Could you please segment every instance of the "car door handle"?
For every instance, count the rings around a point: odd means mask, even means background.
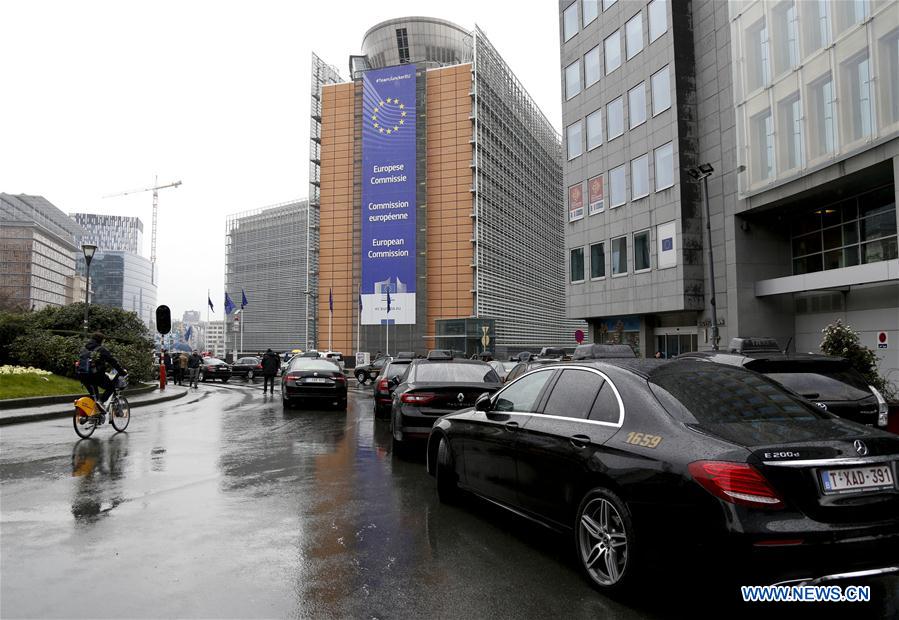
[[[514,431],[518,430],[519,426],[519,423],[514,421],[510,421],[504,424],[507,431]]]
[[[570,437],[570,442],[574,447],[579,448],[583,448],[587,446],[590,442],[590,437],[581,434],[577,434]]]

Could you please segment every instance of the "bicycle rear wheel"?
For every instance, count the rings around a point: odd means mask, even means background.
[[[76,434],[82,438],[87,438],[91,436],[97,427],[99,420],[99,415],[89,416],[85,415],[82,411],[77,408],[76,407],[73,416],[73,423]]]
[[[125,430],[130,422],[130,405],[124,396],[118,396],[111,405],[111,423],[116,431],[121,432]]]

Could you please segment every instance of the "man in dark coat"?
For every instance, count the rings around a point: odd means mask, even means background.
[[[189,383],[189,387],[198,387],[198,378],[200,366],[202,365],[202,358],[195,349],[188,359]]]
[[[261,361],[264,380],[263,393],[265,393],[267,387],[273,395],[274,383],[274,379],[280,366],[280,361],[278,355],[276,354],[269,348],[263,356]]]
[[[102,343],[105,338],[104,334],[96,332],[86,342],[79,355],[78,376],[84,385],[88,387],[95,399],[99,396],[99,403],[104,409],[114,391],[115,381],[106,374],[110,369],[114,369],[121,375],[127,374],[126,370]],[[99,395],[99,389],[104,389],[103,395]]]

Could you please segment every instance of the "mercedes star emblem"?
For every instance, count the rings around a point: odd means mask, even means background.
[[[860,440],[855,440],[854,445],[856,452],[859,456],[863,457],[868,455],[868,448],[864,442]]]
[[[464,400],[464,393],[462,393],[460,392],[457,396],[457,401],[461,404]]]
[[[827,406],[825,403],[821,402],[816,402],[815,404],[820,408],[825,411],[827,411]]]

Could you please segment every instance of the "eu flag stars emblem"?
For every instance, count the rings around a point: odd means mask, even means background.
[[[387,98],[384,100],[380,100],[372,110],[371,119],[373,128],[377,130],[380,134],[390,135],[397,132],[405,125],[407,113],[405,106],[398,98]]]

